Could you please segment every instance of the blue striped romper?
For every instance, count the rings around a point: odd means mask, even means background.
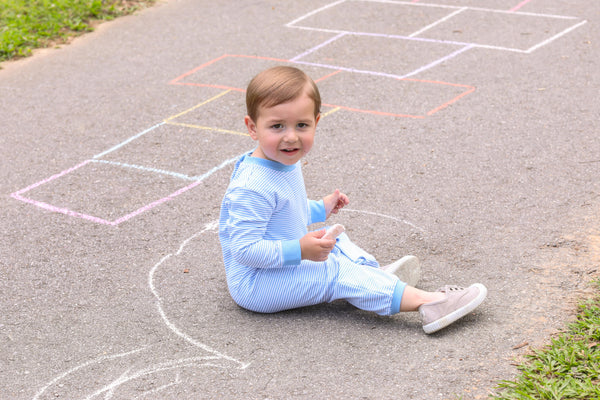
[[[334,248],[325,262],[302,261],[299,239],[308,233],[307,225],[325,221],[326,215],[323,201],[308,200],[306,194],[300,163],[289,166],[269,160],[253,157],[248,152],[236,164],[228,187],[222,202],[219,223],[219,237],[222,249],[229,291],[235,302],[241,307],[257,312],[268,313],[344,299],[356,307],[383,315],[390,315],[399,312],[401,298],[406,284],[393,275],[382,271],[374,257],[352,243],[346,234],[340,235]]]

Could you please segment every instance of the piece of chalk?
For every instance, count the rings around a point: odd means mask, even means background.
[[[341,233],[345,231],[345,227],[340,224],[336,224],[328,228],[324,236],[323,235],[323,239],[334,239],[338,237]]]

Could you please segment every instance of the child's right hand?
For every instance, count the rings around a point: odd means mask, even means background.
[[[321,230],[312,232],[308,232],[305,236],[300,239],[301,253],[301,258],[304,259],[318,262],[327,260],[329,254],[336,244],[336,239],[324,239],[322,238],[326,231],[323,229]]]

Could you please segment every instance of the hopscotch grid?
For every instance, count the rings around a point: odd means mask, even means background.
[[[374,110],[369,110],[336,104],[322,104],[329,107],[338,108],[354,112],[403,118],[414,118],[421,119],[434,114],[438,111],[445,108],[457,100],[474,91],[474,87],[468,85],[454,84],[446,82],[410,79],[410,81],[458,87],[463,87],[468,90],[460,94],[450,100],[445,102],[422,115],[417,115],[402,113],[396,113]],[[334,65],[308,62],[304,61],[278,60],[287,63],[305,65],[334,70],[333,72],[317,79],[315,82],[320,82],[341,72],[346,72],[376,76],[404,81],[409,76],[415,75],[412,72],[405,75],[397,75],[374,71],[362,70]],[[428,65],[432,67],[453,57],[467,50],[468,46],[460,49]],[[265,59],[265,57],[254,56],[250,55],[236,55],[234,57],[254,59]],[[228,56],[223,56],[202,65],[204,66],[213,65],[215,60],[220,61]],[[193,68],[194,73],[199,72],[201,68]],[[208,84],[194,83],[197,86],[205,86]],[[190,73],[186,73],[185,76],[190,76]]]
[[[182,112],[167,118],[162,122],[151,127],[127,139],[104,152],[97,154],[93,158],[29,186],[11,194],[12,198],[48,211],[82,219],[104,225],[116,226],[132,218],[175,198],[199,185],[204,180],[216,172],[239,159],[240,155],[225,161],[201,175],[191,176],[177,172],[123,162],[99,159],[104,156],[122,148],[133,141],[142,137],[160,126],[169,125],[182,126],[244,136],[249,134],[240,132],[173,122],[173,119],[180,117],[227,94],[231,90],[227,90]],[[183,180],[192,181],[192,183],[160,199],[154,201],[134,211],[112,221],[107,219],[61,207],[23,196],[27,192],[42,185],[49,183],[79,169],[90,163],[97,163],[171,176]],[[220,57],[202,65],[206,66],[225,57]],[[339,107],[325,114],[328,115],[340,109]],[[188,72],[181,76],[189,76]]]
[[[218,88],[224,91],[209,99],[175,115],[169,117],[157,124],[133,136],[84,162],[11,194],[11,197],[47,210],[81,218],[103,224],[116,225],[169,200],[194,187],[215,171],[236,160],[228,160],[204,174],[197,177],[192,177],[178,172],[114,161],[100,160],[104,156],[121,148],[159,127],[166,124],[210,131],[247,136],[247,133],[172,121],[232,91],[245,92],[244,89],[220,85],[185,82],[186,78],[207,67],[229,57],[250,58],[298,64],[333,69],[332,73],[318,79],[322,81],[343,71],[352,73],[365,74],[401,80],[411,80],[409,77],[434,67],[472,48],[483,48],[524,53],[530,53],[587,23],[583,20],[535,45],[526,50],[479,44],[417,37],[417,36],[467,10],[572,20],[580,18],[568,16],[517,11],[531,0],[525,0],[508,10],[498,10],[486,8],[457,6],[389,0],[339,0],[321,7],[299,17],[285,25],[287,27],[336,33],[334,37],[288,60],[268,57],[226,54],[205,63],[171,80],[169,84]],[[55,180],[85,165],[90,162],[97,162],[171,176],[180,179],[193,181],[193,183],[165,197],[143,207],[114,221],[110,221],[94,216],[55,206],[23,196],[23,194],[39,186]],[[381,37],[405,40],[416,40],[425,42],[464,46],[448,55],[403,75],[390,74],[376,71],[370,71],[318,63],[307,62],[299,60],[348,35]],[[296,24],[314,15],[347,2],[347,1],[364,2],[454,9],[455,11],[408,36],[381,34],[369,32],[356,32],[300,26]],[[462,87],[466,90],[452,99],[427,112],[425,116],[430,116],[474,91],[475,87],[444,82],[413,80],[415,81]],[[373,110],[365,110],[341,105],[323,104],[333,108],[327,115],[342,109],[357,112],[408,118],[425,118],[420,115],[398,114]]]
[[[120,149],[156,129],[166,124],[171,125],[182,125],[171,121],[223,96],[231,91],[226,90],[182,112],[167,118],[162,122],[151,127],[96,155],[91,159],[72,167],[11,194],[12,198],[52,212],[78,218],[105,225],[115,226],[128,220],[161,204],[171,200],[183,193],[195,187],[212,174],[237,160],[240,156],[225,161],[220,165],[199,176],[190,176],[181,173],[128,163],[100,159],[104,156]],[[51,182],[68,174],[92,162],[105,164],[130,169],[170,176],[194,182],[166,196],[112,221],[107,219],[61,207],[23,196],[23,194],[33,189]],[[203,66],[209,65],[224,57],[224,56],[203,64]],[[242,136],[246,134],[231,131],[231,132]],[[189,73],[181,75],[186,77]],[[190,125],[186,127],[195,127]]]
[[[26,188],[10,195],[17,200],[27,203],[52,212],[79,218],[100,224],[114,226],[118,225],[128,220],[157,206],[173,199],[197,186],[213,174],[236,161],[241,155],[236,156],[236,157],[226,160],[219,165],[214,167],[205,173],[201,175],[191,177],[174,172],[155,169],[147,167],[139,166],[104,160],[91,159],[44,180],[31,185]],[[164,197],[137,209],[114,220],[109,220],[89,214],[76,211],[66,208],[57,206],[41,201],[36,200],[22,195],[23,193],[59,178],[78,169],[92,162],[101,163],[128,168],[133,168],[150,172],[164,174],[184,179],[194,181],[192,183]]]
[[[440,8],[459,9],[463,9],[496,13],[515,14],[541,17],[545,17],[557,19],[579,19],[579,17],[542,13],[538,13],[518,11],[518,7],[514,7],[509,10],[480,7],[467,6],[449,5],[433,3],[417,3],[398,0],[350,0],[348,1],[361,2],[382,3],[402,5],[415,6],[419,7],[421,6],[425,7]],[[530,1],[532,0],[525,0]]]
[[[512,15],[517,15],[546,18],[572,20],[576,20],[581,18],[569,16],[516,11],[516,7],[510,10],[502,10],[478,7],[471,7],[444,5],[429,3],[415,3],[402,1],[386,0],[349,0],[357,2],[367,2],[388,4],[444,8],[455,9],[456,11],[441,19],[415,32],[408,36],[384,34],[380,34],[372,32],[361,32],[303,26],[297,26],[295,24],[323,10],[346,2],[346,0],[333,3],[315,12],[309,13],[287,24],[288,27],[295,28],[333,33],[348,35],[369,35],[401,39],[417,39],[417,35],[426,31],[434,26],[446,21],[459,14],[467,10]],[[558,33],[552,37],[541,42],[527,49],[523,49],[468,42],[454,42],[441,39],[434,39],[420,38],[434,42],[454,44],[501,51],[507,51],[528,54],[560,37],[584,24],[585,20]]]

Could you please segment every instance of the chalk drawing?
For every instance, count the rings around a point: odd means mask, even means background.
[[[152,375],[162,375],[166,372],[175,371],[175,378],[166,384],[143,393],[144,397],[164,390],[172,386],[186,383],[181,378],[179,371],[184,368],[211,368],[245,370],[251,364],[223,353],[210,346],[195,339],[171,322],[163,306],[163,301],[156,286],[155,279],[156,273],[166,261],[175,258],[181,254],[189,243],[204,234],[216,234],[219,222],[215,221],[206,224],[203,228],[183,241],[175,252],[168,254],[160,259],[149,271],[147,283],[154,298],[156,309],[162,321],[173,334],[195,348],[209,354],[164,361],[138,368],[130,366],[118,376],[107,383],[94,388],[93,383],[89,381],[90,393],[81,398],[88,400],[101,397],[105,399],[111,399],[120,387],[135,380]],[[60,392],[59,384],[74,378],[75,372],[85,372],[85,369],[100,368],[106,371],[107,367],[100,364],[114,360],[129,358],[135,355],[139,358],[154,359],[152,351],[156,346],[148,345],[133,350],[112,355],[102,356],[78,365],[59,375],[43,386],[32,399],[37,400],[52,388],[56,392]],[[127,365],[136,365],[132,360],[128,360]],[[215,254],[214,258],[219,258],[221,254]],[[192,351],[185,351],[186,355]]]
[[[481,48],[529,54],[547,44],[583,25],[588,21],[576,17],[559,15],[523,12],[517,11],[530,1],[525,1],[508,10],[501,10],[477,7],[465,7],[445,5],[430,3],[425,3],[384,0],[342,0],[330,4],[308,13],[286,24],[286,27],[324,32],[335,33],[335,37],[329,39],[317,48],[321,48],[337,40],[346,35],[367,35],[408,40],[428,40],[432,42],[469,46],[469,48]],[[573,25],[530,47],[525,49],[513,47],[499,46],[483,43],[476,43],[452,41],[441,38],[418,38],[418,36],[452,19],[467,11],[481,12],[491,14],[501,14],[507,16],[506,25],[510,23],[510,16],[517,15],[549,20],[568,20],[575,21]],[[393,35],[377,33],[377,25],[373,25],[374,32],[352,31],[327,27],[300,25],[300,23],[321,12],[353,2],[372,3],[383,3],[398,6],[425,7],[443,9],[453,9],[454,11],[438,20],[408,35]]]
[[[587,21],[573,17],[528,13],[518,11],[532,0],[524,0],[507,11],[468,7],[457,7],[420,3],[416,0],[409,2],[386,0],[359,0],[363,2],[412,5],[422,7],[440,7],[451,10],[449,14],[407,35],[386,35],[375,32],[357,32],[299,25],[310,17],[345,4],[349,0],[339,0],[302,15],[285,25],[289,28],[330,32],[334,36],[288,60],[276,58],[227,54],[203,64],[172,80],[169,84],[204,86],[223,89],[221,93],[186,110],[174,115],[77,165],[10,194],[13,198],[46,210],[97,223],[115,226],[143,213],[196,187],[206,178],[236,161],[238,157],[227,159],[200,176],[191,176],[146,165],[138,165],[123,161],[109,161],[101,158],[166,125],[173,125],[237,135],[247,135],[241,132],[178,122],[178,118],[211,102],[216,101],[231,91],[244,92],[243,88],[208,82],[204,83],[188,82],[187,78],[204,69],[230,57],[287,63],[327,68],[334,71],[319,78],[318,81],[325,81],[343,73],[364,74],[385,79],[404,80],[460,88],[463,92],[432,109],[423,115],[397,114],[375,110],[365,110],[342,105],[325,104],[333,109],[322,115],[324,116],[343,110],[395,117],[422,118],[432,115],[474,91],[474,87],[467,85],[409,78],[435,67],[468,51],[478,48],[530,53],[542,47],[584,25]],[[112,221],[28,198],[24,194],[42,185],[49,184],[90,163],[99,163],[156,174],[171,176],[191,183],[168,195]],[[245,370],[251,364],[219,351],[215,348],[199,341],[172,322],[164,308],[163,300],[156,286],[155,275],[165,262],[180,255],[189,243],[204,234],[216,234],[217,222],[207,224],[198,232],[184,240],[176,251],[163,257],[149,271],[147,283],[154,298],[156,310],[162,322],[174,336],[182,340],[194,349],[208,354],[157,362],[143,368],[132,366],[120,372],[118,376],[89,390],[84,399],[104,398],[111,399],[126,384],[147,376],[171,373],[171,378],[167,383],[143,392],[139,396],[157,395],[171,387],[187,383],[180,375],[185,368],[211,368]],[[424,64],[415,70],[397,74],[305,61],[307,57],[327,48],[337,42],[351,36],[375,37],[459,46],[438,59]],[[504,15],[517,14],[541,18],[573,21],[576,23],[525,49],[513,48],[435,38],[418,37],[469,11],[482,11]],[[143,360],[153,359],[155,346],[149,345],[111,355],[104,355],[80,364],[58,375],[37,391],[32,399],[37,400],[48,394],[51,388],[56,389],[63,382],[88,369],[100,368],[102,364],[138,357]],[[407,220],[376,212],[345,208],[344,212],[355,213],[389,219],[408,226],[424,234],[424,229]]]
[[[344,208],[344,212],[360,213],[368,215],[371,215],[392,220],[398,222],[405,224],[425,234],[425,230],[409,221],[388,215],[376,212],[362,210],[354,209]]]
[[[188,243],[200,235],[208,231],[215,231],[218,227],[218,222],[216,221],[205,225],[204,229],[186,239],[180,246],[176,253],[169,254],[162,258],[150,271],[148,279],[148,284],[154,297],[155,295],[157,309],[163,321],[171,331],[189,343],[208,352],[213,354],[217,357],[232,361],[240,365],[240,368],[244,369],[250,364],[244,363],[226,355],[222,354],[206,345],[197,341],[177,328],[174,324],[170,322],[162,306],[162,300],[158,293],[154,284],[154,276],[158,268],[167,260],[173,256],[176,256],[180,254]],[[218,258],[219,254],[214,256]]]
[[[76,166],[66,170],[11,194],[13,198],[49,211],[83,219],[100,224],[116,226],[159,205],[171,200],[201,184],[204,180],[216,172],[235,162],[240,156],[235,157],[224,161],[219,165],[214,167],[202,175],[191,177],[185,176],[174,172],[164,171],[152,168],[121,163],[93,159],[84,161]],[[80,168],[92,162],[98,162],[157,173],[169,175],[194,182],[168,195],[142,207],[132,212],[111,221],[95,216],[52,205],[23,196],[23,194],[32,189],[48,183]]]
[[[396,81],[439,85],[439,88],[455,88],[462,91],[421,114],[361,108],[346,104],[323,104],[331,109],[402,118],[423,119],[431,116],[477,90],[473,86],[432,80],[416,80],[414,76],[430,70],[468,51],[479,48],[530,53],[546,45],[584,25],[587,21],[576,17],[536,13],[520,12],[522,8],[533,0],[524,0],[507,10],[422,3],[417,0],[408,1],[380,0],[337,0],[298,17],[284,25],[289,28],[327,32],[333,33],[332,37],[302,52],[288,60],[272,57],[236,55],[226,54],[205,63],[171,80],[169,84],[201,86],[224,89],[220,93],[188,109],[169,117],[145,130],[75,166],[11,194],[12,198],[46,210],[101,224],[115,226],[175,198],[199,185],[202,180],[234,162],[236,158],[225,160],[201,176],[190,176],[174,171],[169,171],[149,165],[138,165],[130,163],[126,160],[118,161],[103,160],[102,157],[125,147],[132,142],[164,125],[172,125],[227,134],[247,136],[247,132],[240,132],[215,126],[206,126],[178,121],[179,118],[205,105],[221,98],[231,91],[245,92],[244,88],[212,82],[191,82],[185,80],[203,69],[213,66],[228,58],[240,58],[267,61],[277,63],[288,63],[329,69],[333,71],[315,80],[319,82],[328,81],[343,73],[368,75]],[[191,183],[165,197],[156,200],[140,208],[113,220],[104,219],[89,213],[77,211],[54,205],[25,196],[26,193],[39,186],[49,184],[62,177],[91,163],[96,162],[128,169],[135,169],[145,172],[171,176]],[[416,41],[425,44],[438,44],[456,47],[449,50],[447,54],[435,60],[427,62],[411,71],[396,73],[362,69],[354,67],[307,61],[306,58],[321,51],[327,51],[328,46],[352,36],[368,37]],[[425,37],[424,35],[468,12],[480,12],[509,17],[517,15],[540,19],[573,22],[573,25],[559,31],[525,49],[513,48],[481,43],[464,42],[452,40],[442,37]],[[322,13],[335,11],[353,2],[357,4],[376,4],[388,7],[416,7],[443,10],[444,15],[407,35],[382,34],[377,31],[379,25],[375,23],[367,31],[336,29],[320,26],[310,26],[310,18]],[[505,25],[511,20],[507,19]]]
[[[408,76],[421,72],[447,60],[467,50],[468,48],[462,48],[447,56],[419,70],[403,75],[397,75],[374,71],[361,70],[339,66],[302,61],[297,59],[296,61],[277,59],[248,55],[235,55],[225,54],[185,73],[171,82],[172,84],[205,87],[217,87],[223,89],[245,92],[245,89],[222,83],[216,85],[209,82],[186,81],[185,79],[192,77],[208,67],[219,68],[218,63],[229,58],[252,60],[265,60],[276,61],[277,65],[284,64],[308,65],[333,71],[323,76],[314,79],[316,83],[321,83],[344,72],[360,74],[392,79],[396,82],[415,82],[427,85],[435,85],[441,88],[456,88],[461,91],[458,95],[452,94],[448,100],[441,99],[439,103],[422,115],[369,109],[363,109],[346,105],[323,102],[323,106],[343,109],[348,111],[362,113],[403,118],[422,119],[432,115],[454,103],[465,96],[476,91],[474,86],[438,81],[408,78]],[[310,50],[304,54],[310,54]],[[381,84],[387,84],[383,80]],[[250,64],[245,62],[246,67]]]
[[[167,373],[174,373],[168,383],[143,392],[137,397],[145,397],[156,394],[173,386],[189,384],[181,376],[180,372],[185,368],[192,368],[196,369],[209,368],[228,369],[244,371],[252,364],[226,354],[205,343],[200,342],[177,326],[171,321],[164,308],[163,301],[155,282],[157,273],[166,262],[180,256],[191,242],[199,239],[203,234],[216,235],[218,228],[218,220],[205,224],[202,229],[185,239],[179,246],[176,251],[163,256],[149,271],[147,281],[148,286],[155,300],[155,306],[160,318],[169,331],[196,349],[209,354],[199,356],[180,358],[150,364],[140,368],[135,366],[137,362],[155,358],[153,351],[157,345],[148,345],[117,354],[101,356],[78,365],[60,374],[41,387],[34,396],[32,400],[39,400],[50,392],[60,394],[63,386],[71,380],[81,380],[74,374],[87,372],[95,377],[97,388],[91,381],[84,385],[90,391],[80,399],[91,400],[98,398],[112,399],[124,385],[141,378],[153,375],[163,376]],[[126,358],[128,367],[117,376],[106,383],[99,384],[100,380],[93,372],[95,367],[106,371],[110,369],[104,363]],[[394,216],[372,211],[344,208],[341,213],[357,213],[391,220],[408,226],[424,234],[425,230],[411,222]],[[218,259],[221,254],[214,254],[213,258]],[[71,393],[68,398],[74,398]],[[136,355],[138,359],[131,359]]]
[[[523,1],[511,8],[509,11],[514,12],[518,10],[531,1],[532,0],[523,0]]]

